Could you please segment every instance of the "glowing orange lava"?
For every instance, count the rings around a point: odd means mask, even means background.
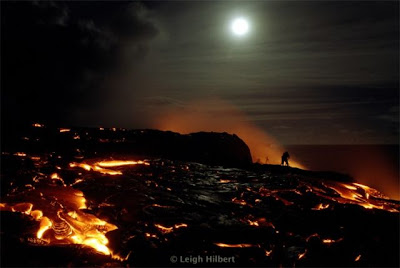
[[[118,228],[116,226],[100,219],[93,215],[80,211],[86,208],[86,201],[82,192],[71,187],[67,186],[56,186],[42,185],[39,190],[34,189],[23,193],[27,200],[32,200],[32,203],[17,203],[13,205],[1,203],[0,210],[23,213],[32,216],[33,220],[39,221],[39,227],[36,233],[36,238],[48,244],[63,244],[67,243],[84,245],[90,247],[103,254],[110,255],[115,258],[119,258],[124,259],[119,256],[114,256],[111,251],[107,246],[108,240],[104,234]],[[58,177],[55,173],[52,178]]]
[[[275,229],[275,226],[270,222],[269,222],[264,218],[253,219],[252,215],[240,221],[247,223],[251,226],[260,227],[270,227],[274,229]]]
[[[50,178],[53,180],[57,180],[61,182],[63,186],[66,186],[64,180],[56,173],[52,173],[54,174],[51,174]]]
[[[328,204],[323,204],[322,203],[318,204],[315,208],[312,208],[312,210],[323,210],[329,208],[330,205]]]
[[[179,223],[181,224],[175,224],[174,227],[176,229],[188,227],[188,225],[184,223]]]
[[[138,160],[140,161],[134,161],[116,160],[113,160],[109,161],[100,161],[95,164],[101,167],[116,167],[128,165],[150,165],[150,164],[144,161]]]
[[[181,224],[175,224],[174,226],[170,227],[163,226],[160,224],[154,224],[154,226],[160,230],[163,234],[167,234],[172,232],[176,229],[187,227],[188,225],[184,223],[179,223]]]
[[[95,162],[91,164],[87,163],[76,163],[74,162],[69,164],[70,168],[78,167],[82,168],[88,171],[95,171],[103,174],[112,175],[120,175],[124,174],[121,171],[107,168],[107,169],[103,167],[118,167],[130,165],[144,165],[148,166],[150,165],[148,162],[140,160],[139,161],[127,160],[111,160],[107,161],[103,161]]]
[[[241,199],[237,199],[235,196],[232,200],[233,203],[239,204],[243,206],[248,205],[248,204],[245,200]]]
[[[307,252],[307,250],[305,250],[305,252],[299,254],[298,257],[299,260],[305,257],[305,256]]]
[[[155,224],[155,228],[156,226],[161,232],[165,234],[169,233],[173,231],[173,227],[165,227],[159,224]]]
[[[226,248],[246,248],[255,247],[259,247],[259,245],[247,244],[232,244],[218,243],[214,243],[216,246]]]
[[[130,256],[122,257],[114,254],[108,246],[108,240],[105,234],[118,228],[117,226],[100,219],[93,215],[81,210],[87,209],[86,200],[82,191],[70,187],[73,185],[83,181],[83,179],[78,178],[68,187],[58,173],[53,173],[47,176],[43,175],[46,179],[45,180],[37,179],[37,175],[33,179],[34,186],[30,184],[25,185],[28,189],[21,192],[8,198],[11,203],[0,203],[0,210],[27,214],[31,216],[33,220],[38,221],[39,225],[37,230],[35,236],[41,243],[54,244],[79,244],[87,246],[102,254],[109,255],[113,258],[121,261],[125,260]],[[70,163],[70,168],[79,167],[85,170],[98,172],[110,175],[119,175],[123,173],[120,170],[108,169],[104,167],[117,167],[129,165],[149,165],[149,163],[141,161],[110,160],[112,161],[104,161],[84,163]],[[172,230],[188,226],[183,223],[170,227]],[[170,229],[161,225],[157,228],[163,229],[164,232]],[[28,202],[18,203],[21,197]],[[57,180],[63,185],[52,183]]]
[[[389,199],[378,191],[365,185],[357,183],[340,183],[332,181],[327,181],[322,183],[327,187],[335,191],[339,196],[338,198],[334,198],[326,195],[323,196],[336,202],[344,204],[355,204],[363,207],[367,209],[379,209],[386,210],[392,212],[399,212],[399,208],[395,204],[386,202],[385,203],[385,199]],[[322,196],[321,192],[317,193]]]
[[[330,244],[339,242],[343,240],[343,238],[340,238],[336,240],[330,239],[323,239],[322,242],[326,244]]]

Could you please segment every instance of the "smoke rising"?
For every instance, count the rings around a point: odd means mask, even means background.
[[[238,136],[249,146],[253,161],[254,162],[273,164],[280,164],[281,156],[286,149],[278,143],[279,142],[252,123],[245,115],[245,114],[228,102],[216,98],[212,99],[190,102],[184,105],[176,106],[173,108],[167,108],[161,112],[162,115],[155,120],[154,128],[162,130],[168,130],[183,133],[189,133],[201,131],[227,132]],[[292,167],[305,168],[302,165],[293,159],[289,162]]]

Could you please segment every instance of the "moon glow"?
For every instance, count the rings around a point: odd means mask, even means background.
[[[247,20],[243,18],[237,18],[235,19],[234,19],[231,25],[231,29],[234,34],[238,36],[242,36],[246,34],[248,32],[249,28],[249,24]]]

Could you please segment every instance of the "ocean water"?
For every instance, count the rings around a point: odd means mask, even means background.
[[[359,182],[379,190],[389,197],[396,200],[400,200],[399,157],[399,145],[288,145],[286,147],[290,154],[292,159],[297,160],[309,170],[330,171],[334,171],[349,174]]]

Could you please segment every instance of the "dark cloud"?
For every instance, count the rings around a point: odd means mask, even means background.
[[[2,23],[1,28],[2,45],[1,49],[2,59],[2,113],[4,121],[9,121],[17,119],[42,119],[56,123],[72,123],[74,113],[80,109],[90,107],[94,108],[102,105],[102,99],[106,97],[108,93],[101,88],[107,76],[111,76],[124,67],[124,63],[132,59],[143,58],[148,48],[148,42],[157,35],[157,27],[145,18],[146,9],[138,3],[122,2],[111,3],[77,2],[57,2],[40,1],[36,2],[1,2]]]
[[[245,1],[130,2],[87,1],[55,2],[38,1],[34,2],[1,2],[2,72],[2,118],[9,122],[17,118],[50,120],[59,124],[69,123],[80,125],[109,125],[138,128],[151,126],[153,121],[168,109],[188,106],[194,100],[216,97],[234,104],[248,116],[249,120],[273,134],[284,143],[349,143],[394,143],[398,142],[399,72],[399,2],[350,1],[323,2],[315,1]],[[252,25],[249,35],[242,39],[235,38],[229,30],[229,23],[235,16],[246,16]]]

